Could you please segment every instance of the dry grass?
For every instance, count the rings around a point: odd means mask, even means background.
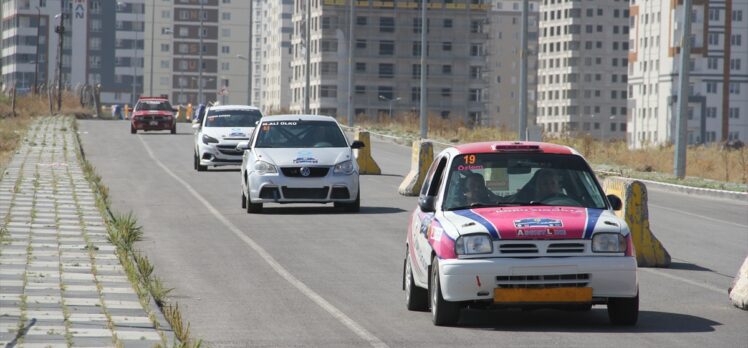
[[[647,173],[660,173],[666,177],[673,172],[674,147],[670,146],[657,147],[644,150],[630,150],[623,141],[601,142],[587,136],[577,137],[545,138],[544,141],[571,146],[581,153],[592,163],[622,170]],[[725,183],[748,184],[748,149],[730,150],[722,150],[718,144],[704,146],[692,146],[687,149],[687,176],[719,181]],[[429,125],[429,138],[439,141],[455,143],[495,140],[517,140],[516,132],[484,127],[469,127],[460,121],[446,119],[430,114]],[[418,136],[420,128],[418,114],[400,114],[391,119],[387,117],[372,118],[358,117],[356,121],[357,126],[389,134],[413,138]]]
[[[12,105],[10,100],[7,96],[0,95],[0,168],[4,168],[10,160],[18,145],[32,121],[34,117],[49,115],[49,105],[46,95],[33,96],[33,95],[20,96],[17,98],[16,113],[16,117],[12,117]],[[67,114],[74,114],[78,117],[91,114],[93,110],[81,108],[77,97],[68,93],[63,94],[62,113]]]

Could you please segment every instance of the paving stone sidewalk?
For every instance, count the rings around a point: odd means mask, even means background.
[[[97,207],[94,193],[76,156],[78,146],[71,117],[44,117],[35,122],[0,180],[0,294],[0,347],[138,347],[169,346],[173,336],[170,331],[156,328],[169,328],[154,305],[142,305],[115,253],[115,247],[108,241],[105,222]]]

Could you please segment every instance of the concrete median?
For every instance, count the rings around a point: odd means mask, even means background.
[[[728,291],[729,297],[732,302],[735,306],[744,310],[748,310],[748,258],[747,256],[737,274],[733,283],[731,287]]]
[[[363,142],[365,146],[362,148],[354,150],[354,154],[358,165],[360,174],[371,175],[381,175],[381,169],[374,160],[371,154],[371,144],[369,132],[365,131],[357,130],[354,135],[354,139]]]
[[[411,170],[400,185],[398,190],[399,194],[406,196],[417,196],[429,167],[433,161],[434,154],[433,151],[433,146],[432,142],[420,140],[421,141],[414,141],[412,147],[412,153]]]
[[[642,182],[634,180],[617,177],[607,177],[603,184],[606,194],[613,194],[621,198],[623,205],[623,209],[615,213],[620,217],[624,218],[630,229],[636,253],[637,260],[639,267],[669,267],[671,262],[671,257],[660,241],[654,235],[650,228],[647,203],[648,199],[646,187]]]

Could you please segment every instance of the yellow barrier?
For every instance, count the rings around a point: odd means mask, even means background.
[[[186,115],[186,119],[188,122],[191,121],[192,109],[192,104],[190,103],[187,104]]]
[[[357,140],[363,142],[365,146],[362,148],[354,150],[354,155],[358,165],[360,174],[379,175],[381,174],[381,169],[374,160],[371,154],[371,144],[369,132],[357,130],[354,136],[354,140]]]
[[[124,117],[127,121],[129,118],[129,105],[127,104],[125,104],[123,112],[124,112]]]
[[[744,310],[748,310],[748,257],[746,257],[731,287],[728,291],[730,299],[735,306]]]
[[[613,194],[621,198],[623,205],[622,210],[616,212],[617,215],[625,220],[631,232],[636,254],[638,265],[641,267],[669,267],[671,262],[671,257],[659,240],[655,237],[650,228],[647,203],[648,199],[646,187],[642,182],[623,178],[613,177],[609,177],[605,179],[603,184],[606,194]]]
[[[412,155],[411,170],[400,185],[399,188],[399,194],[406,196],[417,196],[430,165],[433,161],[433,144],[429,141],[414,141],[412,147]]]

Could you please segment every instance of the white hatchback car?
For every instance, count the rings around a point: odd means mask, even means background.
[[[195,131],[194,152],[194,169],[198,171],[205,171],[210,166],[239,165],[242,160],[242,151],[235,149],[239,142],[248,140],[253,131],[256,124],[263,116],[258,107],[242,105],[222,105],[209,107],[204,118],[198,123],[193,125]]]
[[[250,140],[238,144],[237,149],[244,151],[241,173],[242,208],[246,208],[249,213],[261,212],[264,203],[334,203],[335,207],[343,208],[347,211],[356,212],[360,206],[359,179],[359,169],[352,150],[363,147],[363,143],[357,140],[350,144],[336,120],[330,116],[307,115],[279,115],[263,117],[260,121]]]

